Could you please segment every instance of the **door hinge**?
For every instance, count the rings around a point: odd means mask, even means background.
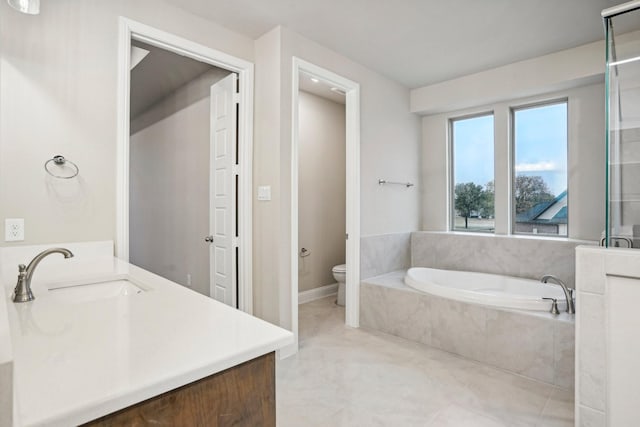
[[[233,165],[231,168],[233,174],[235,175],[239,175],[240,173],[240,166],[238,165]]]
[[[240,94],[238,93],[234,93],[233,96],[233,101],[235,104],[239,104],[240,102]]]
[[[232,240],[232,244],[234,248],[240,247],[239,246],[239,237],[234,237]]]

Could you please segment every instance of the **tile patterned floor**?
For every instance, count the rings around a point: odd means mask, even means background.
[[[424,345],[370,330],[344,327],[344,308],[334,305],[335,296],[301,305],[299,309],[300,349],[298,355],[277,362],[277,402],[278,426],[283,427],[349,426],[504,427],[530,426],[549,427],[573,427],[573,392],[504,372]]]

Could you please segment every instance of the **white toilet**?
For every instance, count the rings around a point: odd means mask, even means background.
[[[345,306],[345,292],[346,270],[346,264],[343,264],[332,267],[332,273],[334,278],[338,283],[337,304],[341,306]]]

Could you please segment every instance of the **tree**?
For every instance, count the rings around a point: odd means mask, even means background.
[[[541,176],[530,176],[520,175],[516,177],[515,186],[515,196],[516,212],[517,214],[525,212],[529,210],[538,204],[544,202],[548,202],[554,199],[555,197],[550,191],[547,184]]]
[[[454,191],[454,198],[455,208],[458,212],[459,215],[465,217],[465,228],[468,228],[468,219],[473,211],[477,212],[481,209],[484,199],[484,194],[483,187],[472,182],[462,183],[456,184]]]

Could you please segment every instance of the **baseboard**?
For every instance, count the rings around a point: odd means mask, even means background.
[[[303,304],[332,295],[337,294],[338,288],[338,282],[333,284],[327,285],[309,290],[307,291],[299,292],[299,304]]]

